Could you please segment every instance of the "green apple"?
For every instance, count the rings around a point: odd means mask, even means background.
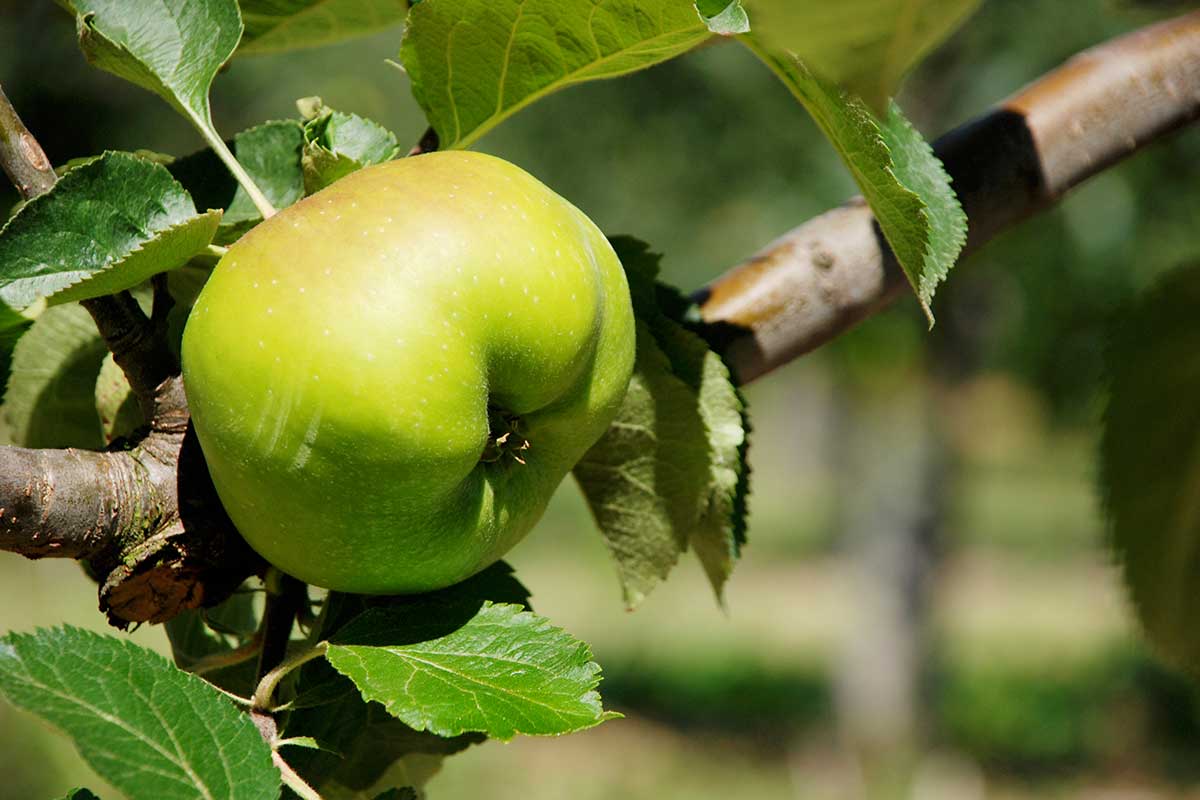
[[[635,328],[625,274],[606,238],[584,214],[524,171],[494,156],[448,151],[418,156],[360,170],[261,223],[227,251],[195,303],[183,337],[182,362],[193,423],[220,498],[245,540],[271,563],[306,582],[341,591],[386,594],[430,591],[463,580],[505,555],[536,523],[560,481],[610,424],[627,389],[634,358]]]

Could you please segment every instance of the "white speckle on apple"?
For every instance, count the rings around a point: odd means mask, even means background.
[[[330,329],[326,328],[322,331],[324,336],[329,336],[330,334]]]
[[[299,287],[298,291],[302,294],[306,291],[305,287]]]
[[[375,356],[373,353],[369,352],[367,354],[366,352],[366,357],[367,361],[372,362],[375,360]]]
[[[265,349],[265,344],[263,340],[258,340],[258,345],[260,349]]]
[[[265,312],[269,315],[273,314],[273,309],[272,307],[268,307]]]

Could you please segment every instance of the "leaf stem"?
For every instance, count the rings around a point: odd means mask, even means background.
[[[252,178],[245,170],[212,126],[197,122],[197,126],[204,138],[246,192],[264,219],[268,219],[278,212],[262,192]]]
[[[322,800],[321,795],[306,782],[283,758],[276,750],[272,750],[272,758],[273,762],[280,772],[284,784],[303,800]]]
[[[271,699],[277,686],[286,675],[308,662],[324,656],[328,646],[326,642],[320,642],[313,647],[297,653],[286,659],[276,667],[265,674],[261,679],[255,691],[253,699],[253,708],[265,710],[271,709]]]
[[[208,655],[199,659],[187,669],[194,674],[199,675],[245,662],[255,657],[260,653],[262,646],[262,638],[261,633],[256,633],[248,642],[234,649]]]

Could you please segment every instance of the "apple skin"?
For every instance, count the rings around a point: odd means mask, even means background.
[[[218,493],[232,520],[251,546],[280,570],[320,587],[356,593],[399,594],[432,591],[465,579],[499,559],[535,525],[560,481],[611,423],[627,389],[634,361],[635,327],[624,271],[606,238],[583,213],[522,170],[498,158],[466,151],[415,156],[361,170],[282,211],[244,236],[222,257],[191,311],[183,337],[182,361],[192,419]],[[496,457],[496,411],[519,420],[518,436]],[[522,436],[529,448],[512,449]]]

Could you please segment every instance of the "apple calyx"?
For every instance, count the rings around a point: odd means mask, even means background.
[[[480,463],[495,463],[510,460],[522,465],[526,463],[524,453],[530,449],[530,441],[522,434],[523,424],[521,418],[510,412],[494,408],[489,408],[489,438],[480,457]]]

